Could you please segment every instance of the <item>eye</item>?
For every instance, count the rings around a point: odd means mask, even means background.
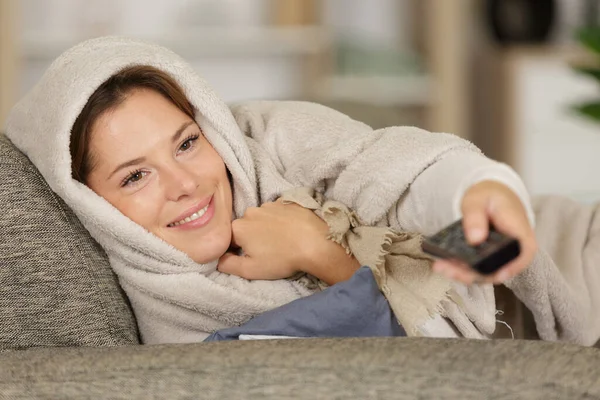
[[[198,133],[190,136],[186,139],[184,141],[180,146],[178,152],[184,152],[189,150],[194,147],[196,141],[197,141],[199,137]]]
[[[142,179],[146,176],[147,172],[139,170],[135,170],[128,174],[126,178],[122,181],[121,186],[123,187],[131,185],[136,183]]]

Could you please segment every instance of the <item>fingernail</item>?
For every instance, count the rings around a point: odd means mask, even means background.
[[[481,241],[485,239],[484,236],[485,234],[483,230],[478,228],[474,228],[469,231],[469,236],[471,240],[477,241]]]

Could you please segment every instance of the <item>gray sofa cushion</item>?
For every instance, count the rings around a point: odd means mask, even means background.
[[[132,311],[111,270],[105,254],[99,246],[89,235],[75,216],[49,188],[37,170],[23,154],[4,136],[0,134],[0,350],[14,348],[25,348],[39,346],[112,346],[138,343],[138,335]]]
[[[372,338],[368,339],[294,339],[274,341],[242,341],[160,346],[128,346],[123,348],[46,350],[36,349],[0,354],[0,393],[11,399],[100,399],[311,399],[529,399],[600,399],[600,350],[547,342],[502,340],[496,341],[422,339],[416,338]]]

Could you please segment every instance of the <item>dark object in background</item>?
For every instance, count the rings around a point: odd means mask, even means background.
[[[537,44],[545,42],[548,40],[554,26],[556,10],[556,5],[554,0],[487,0],[485,9],[486,15],[486,21],[494,40],[503,45],[518,44]]]
[[[471,267],[479,273],[485,275],[491,274],[495,272],[503,266],[517,257],[520,253],[520,245],[517,240],[501,233],[492,226],[489,227],[489,234],[487,239],[481,244],[474,246],[470,245],[467,241],[464,232],[461,219],[451,224],[432,236],[425,238],[422,244],[423,251],[436,257],[463,262]]]

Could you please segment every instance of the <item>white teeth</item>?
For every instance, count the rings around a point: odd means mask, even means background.
[[[170,227],[177,226],[178,226],[185,223],[190,222],[197,219],[201,217],[205,214],[207,210],[209,205],[206,205],[205,207],[182,220],[169,224]]]

